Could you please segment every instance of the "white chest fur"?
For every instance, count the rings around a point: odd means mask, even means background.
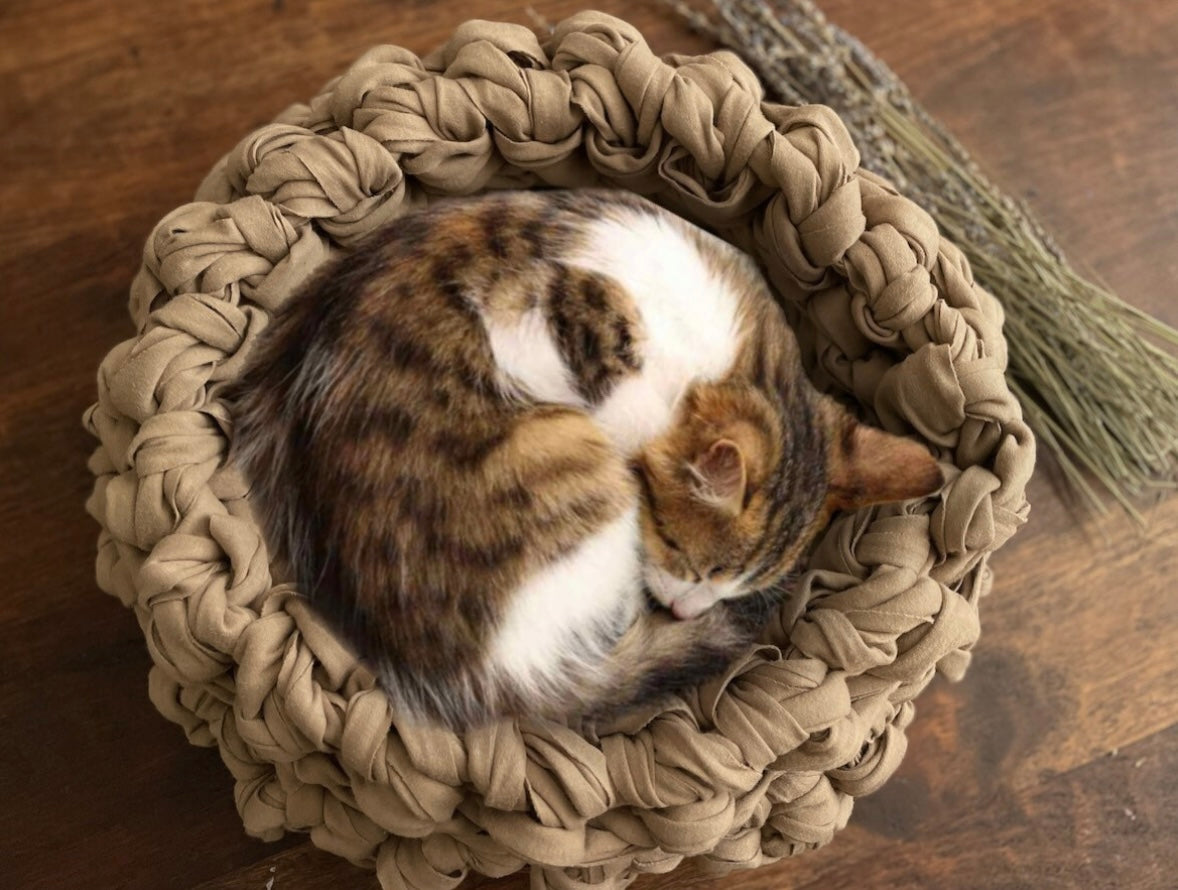
[[[517,590],[490,646],[488,668],[509,675],[519,688],[543,695],[546,686],[559,684],[561,674],[568,671],[591,672],[624,629],[631,624],[641,603],[637,508],[632,509],[584,541],[568,555],[538,571]]]

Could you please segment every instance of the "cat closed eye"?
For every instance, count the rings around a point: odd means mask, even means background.
[[[726,565],[718,565],[709,570],[707,573],[707,578],[713,578],[726,573],[730,568]]]

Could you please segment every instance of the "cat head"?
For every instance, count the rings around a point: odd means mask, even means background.
[[[635,466],[644,489],[642,527],[646,556],[646,583],[654,596],[681,618],[693,617],[720,600],[774,587],[789,573],[833,511],[929,495],[944,483],[935,459],[918,443],[863,424],[833,400],[798,385],[790,393],[772,400],[750,383],[730,382],[695,384],[679,402],[676,420],[666,434],[647,446]]]

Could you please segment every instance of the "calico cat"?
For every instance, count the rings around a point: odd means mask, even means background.
[[[806,380],[792,333],[749,257],[645,200],[617,191],[576,192],[506,192],[441,204],[403,217],[321,271],[274,316],[229,398],[235,419],[232,456],[252,482],[251,496],[275,552],[284,556],[298,585],[377,670],[398,710],[460,729],[501,715],[601,714],[635,704],[718,671],[755,636],[772,599],[745,595],[778,588],[833,510],[927,495],[943,481],[935,461],[919,444],[861,425]]]

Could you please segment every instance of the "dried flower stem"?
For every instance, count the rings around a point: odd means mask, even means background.
[[[663,0],[692,28],[739,53],[761,78],[769,100],[791,104],[824,103],[840,114],[860,150],[863,167],[883,176],[934,216],[941,230],[965,252],[978,281],[1004,304],[1009,352],[1008,378],[1039,440],[1054,456],[1073,492],[1096,509],[1105,510],[1099,486],[1138,520],[1132,499],[1148,491],[1178,487],[1175,472],[1178,440],[1178,332],[1078,274],[1028,208],[995,188],[960,144],[913,97],[902,81],[855,38],[828,22],[811,0],[709,0],[717,18],[679,0]]]

